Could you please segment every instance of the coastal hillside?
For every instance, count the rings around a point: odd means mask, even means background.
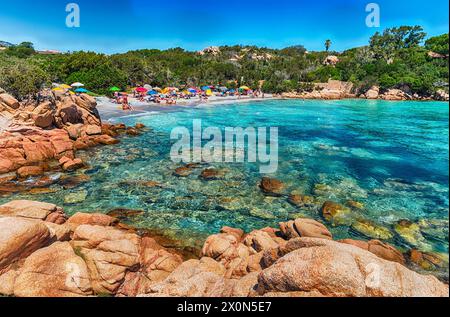
[[[301,45],[278,49],[264,48],[253,46],[233,46],[209,47],[197,52],[187,51],[181,48],[174,48],[166,50],[145,49],[112,55],[81,51],[62,54],[45,54],[35,51],[32,43],[23,43],[12,46],[6,44],[0,52],[0,86],[20,100],[35,93],[44,86],[49,86],[53,82],[82,82],[96,94],[106,94],[112,85],[123,89],[145,84],[163,87],[171,86],[182,87],[219,84],[234,88],[244,85],[254,88],[261,88],[268,93],[295,93],[310,92],[315,89],[315,84],[336,80],[353,83],[354,94],[365,94],[375,86],[382,93],[392,89],[399,89],[410,95],[433,97],[438,91],[442,94],[448,94],[448,34],[429,38],[420,26],[402,26],[388,29],[371,37],[366,46],[354,48],[343,52],[334,52],[331,40],[324,41],[324,52],[311,52]]]

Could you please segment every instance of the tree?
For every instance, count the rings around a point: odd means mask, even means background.
[[[16,98],[22,100],[38,92],[44,84],[48,83],[48,75],[39,67],[30,63],[26,60],[14,58],[9,61],[11,63],[0,64],[0,86]]]
[[[5,51],[7,55],[16,57],[21,58],[25,58],[29,57],[35,53],[34,47],[32,43],[28,42],[22,42],[21,44],[13,46],[8,47]]]
[[[328,52],[331,46],[332,42],[330,39],[327,39],[325,42],[325,47],[327,52]]]
[[[419,46],[419,45],[427,35],[420,26],[399,26],[401,27],[387,28],[382,34],[377,32],[370,38],[370,47],[376,58],[382,58],[391,63],[393,58],[395,58],[396,53],[402,49],[407,49]]]
[[[444,55],[448,55],[449,53],[449,33],[438,36],[429,38],[425,43],[425,48],[430,51]]]

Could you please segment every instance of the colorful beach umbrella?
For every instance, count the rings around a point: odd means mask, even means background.
[[[115,86],[111,87],[109,90],[112,92],[117,92],[121,91],[121,89]]]
[[[76,82],[72,84],[71,87],[84,87],[85,85],[79,82]]]
[[[74,91],[77,93],[86,93],[89,91],[87,89],[83,88],[79,88]]]
[[[63,84],[59,85],[59,88],[66,89],[70,89],[71,87],[71,86],[66,84]]]
[[[142,93],[146,93],[148,90],[146,88],[142,87],[138,87],[134,90],[137,92]]]
[[[192,93],[196,93],[197,91],[198,90],[194,88],[190,88],[189,87],[188,92]]]
[[[146,93],[149,95],[156,95],[159,93],[157,91],[153,90],[149,91]]]
[[[247,86],[242,86],[238,89],[243,90],[249,90],[251,89]]]
[[[210,87],[208,86],[204,86],[200,88],[202,89],[201,90],[205,91],[210,90]]]

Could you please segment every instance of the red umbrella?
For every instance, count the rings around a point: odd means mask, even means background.
[[[148,90],[146,88],[142,87],[138,87],[137,89],[136,87],[136,91],[140,93],[146,93]]]

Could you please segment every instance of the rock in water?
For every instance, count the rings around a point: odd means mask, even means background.
[[[280,181],[276,179],[267,177],[263,177],[260,183],[260,187],[263,193],[268,195],[275,196],[280,196],[282,195],[285,188],[285,185]]]

